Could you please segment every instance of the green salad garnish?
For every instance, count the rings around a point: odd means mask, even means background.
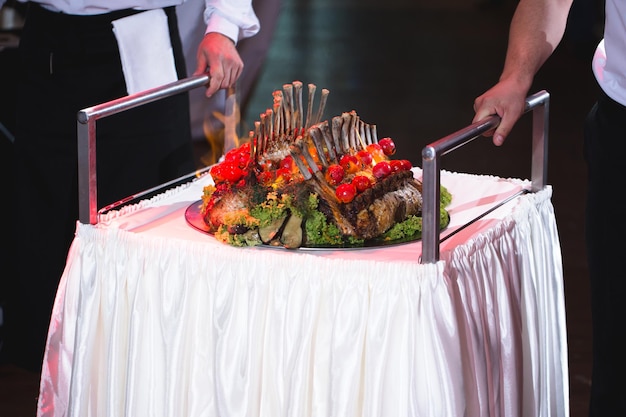
[[[347,244],[357,246],[364,244],[364,239],[341,235],[341,231],[333,222],[329,222],[327,218],[318,208],[319,201],[317,195],[313,193],[306,195],[279,194],[274,191],[267,193],[263,202],[256,205],[249,210],[241,210],[230,214],[225,224],[214,234],[217,239],[234,246],[251,246],[260,245],[267,242],[263,236],[263,231],[275,224],[282,224],[283,220],[293,214],[303,219],[304,242],[310,246],[339,246]],[[382,235],[378,240],[394,241],[421,237],[422,229],[422,216],[411,215],[402,222],[397,223]],[[446,188],[442,186],[440,194],[441,203],[440,208],[440,225],[442,229],[448,225],[450,218],[446,208],[452,200],[452,196]],[[233,228],[242,227],[242,231],[233,234]]]

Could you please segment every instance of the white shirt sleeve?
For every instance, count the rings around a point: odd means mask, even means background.
[[[251,37],[259,31],[260,27],[259,21],[253,9],[251,0],[205,0],[205,6],[204,17],[207,27],[205,33],[214,32],[219,32],[230,38],[236,43],[240,40]]]

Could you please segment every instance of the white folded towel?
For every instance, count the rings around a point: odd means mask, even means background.
[[[113,30],[118,43],[123,70],[129,95],[170,83],[177,80],[177,76],[166,14],[163,9],[155,9],[126,17],[113,21]]]

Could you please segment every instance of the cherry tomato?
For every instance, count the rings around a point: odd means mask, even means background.
[[[393,173],[399,172],[404,170],[402,161],[400,160],[390,160],[389,162]]]
[[[377,142],[380,146],[385,155],[390,156],[396,153],[396,148],[395,144],[391,138],[387,137],[382,139]]]
[[[386,159],[385,155],[381,147],[378,143],[374,143],[376,144],[371,144],[366,147],[367,151],[371,154],[374,161],[374,162],[378,162],[382,161]]]
[[[408,171],[412,169],[412,165],[410,161],[408,160],[400,160],[402,164],[403,170],[407,170]]]
[[[355,187],[358,192],[362,192],[371,187],[371,181],[369,177],[362,175],[357,175],[352,179],[352,183]]]
[[[289,155],[288,154],[285,158],[280,161],[279,168],[285,168],[291,170],[293,166],[293,158]]]
[[[225,180],[222,174],[223,169],[221,164],[218,164],[213,166],[210,170],[210,174],[213,180],[216,184],[224,181]]]
[[[354,173],[358,171],[360,167],[359,166],[359,162],[356,156],[348,154],[342,156],[340,160],[340,164],[344,169],[346,173]]]
[[[240,179],[241,179],[244,174],[243,170],[239,168],[238,162],[224,162],[219,165],[222,165],[222,169],[221,174],[226,181],[232,184],[236,183]]]
[[[344,169],[341,165],[333,164],[328,167],[326,171],[325,176],[327,182],[332,185],[336,185],[340,183],[343,179],[345,175]]]
[[[386,177],[390,174],[391,174],[392,170],[390,163],[387,161],[382,161],[373,166],[373,173],[374,177],[378,179],[382,179]]]
[[[221,163],[212,167],[210,173],[215,183],[223,182],[227,182],[233,184],[235,183],[244,176],[245,172],[241,170],[236,162],[229,161],[225,161]]]
[[[248,166],[251,161],[249,150],[249,144],[246,151],[243,147],[233,149],[226,153],[224,157],[224,162],[233,162],[237,164],[240,168],[244,168]]]
[[[336,196],[339,201],[343,203],[347,203],[351,202],[354,198],[356,194],[356,190],[355,186],[350,183],[345,183],[339,185],[336,190]]]
[[[372,164],[373,160],[372,156],[368,151],[364,150],[361,150],[357,152],[357,156],[359,160],[360,160],[364,167],[370,166]]]
[[[238,149],[231,149],[231,150],[227,152],[224,156],[224,161],[229,161],[229,162],[239,158],[239,154]]]
[[[285,168],[279,168],[276,172],[276,177],[277,179],[282,178],[283,181],[288,182],[291,180],[291,173],[292,175],[291,169]]]
[[[247,143],[242,144],[239,148],[241,154],[247,154],[249,157],[250,153],[250,142],[245,142]]]

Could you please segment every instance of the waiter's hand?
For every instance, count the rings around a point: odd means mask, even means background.
[[[234,42],[226,36],[219,33],[212,32],[205,35],[199,46],[197,54],[197,66],[194,75],[199,75],[204,73],[208,70],[210,78],[206,92],[206,96],[210,97],[220,89],[224,89],[234,85],[241,74],[244,65],[236,49]]]
[[[502,145],[516,123],[524,112],[527,93],[528,89],[514,82],[502,80],[483,94],[474,100],[474,105],[475,115],[473,119],[473,123],[481,120],[491,115],[497,114],[501,119],[501,121],[495,130],[485,133],[485,136],[493,136],[493,141],[494,145],[498,146]]]

